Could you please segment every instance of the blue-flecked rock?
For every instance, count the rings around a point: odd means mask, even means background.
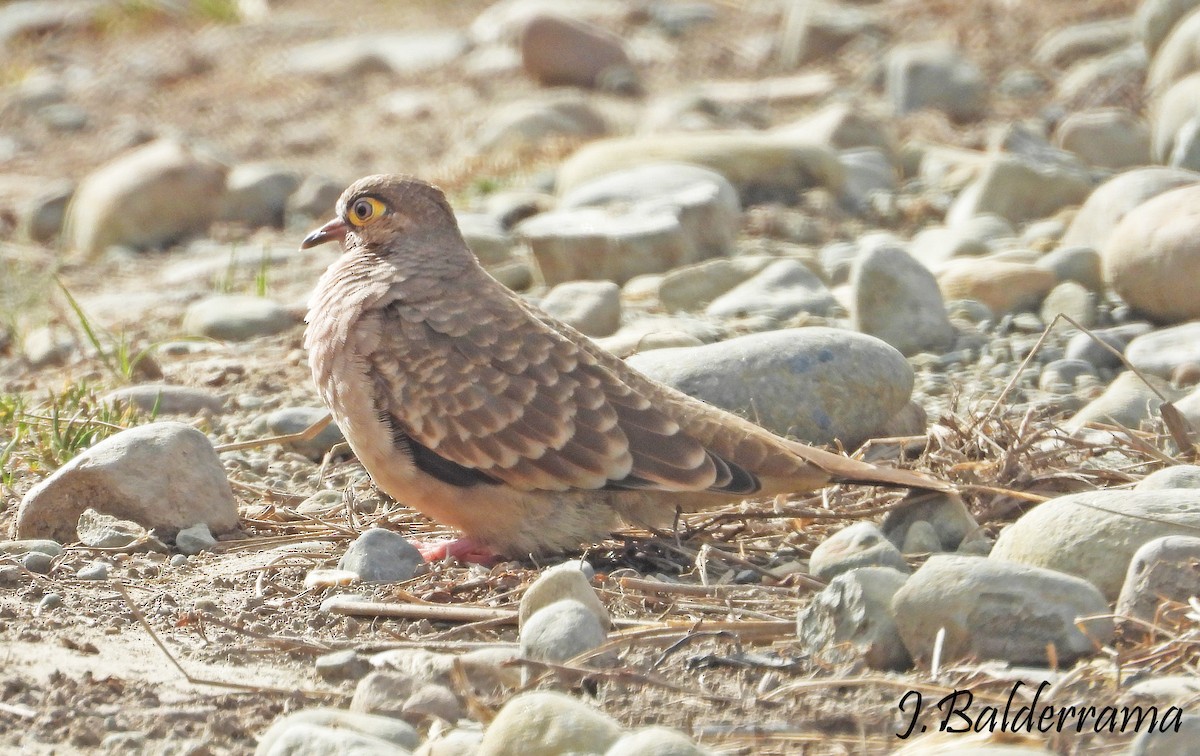
[[[913,384],[913,369],[898,351],[875,337],[837,329],[814,327],[753,334],[699,347],[654,350],[629,357],[629,364],[650,376],[688,394],[751,419],[778,434],[791,435],[808,442],[822,444],[839,439],[851,449],[877,431],[908,403]]]

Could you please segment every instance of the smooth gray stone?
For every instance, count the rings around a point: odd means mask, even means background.
[[[193,303],[187,309],[184,316],[183,330],[188,333],[225,341],[242,341],[283,332],[300,324],[299,316],[282,305],[262,297],[242,295],[213,295]]]
[[[980,69],[950,46],[938,43],[916,43],[893,48],[886,61],[885,86],[894,111],[900,115],[928,108],[941,110],[957,121],[973,120],[983,116],[987,108],[987,83]]]
[[[223,411],[226,398],[207,389],[188,386],[178,386],[158,383],[130,386],[110,391],[100,399],[106,402],[121,402],[135,406],[144,412],[156,411],[163,415],[183,414],[194,415],[203,412],[218,414]]]
[[[706,756],[709,752],[701,749],[681,732],[663,726],[652,726],[639,729],[624,735],[606,750],[604,756]]]
[[[1136,738],[1130,750],[1130,756],[1195,756],[1197,743],[1200,743],[1200,714],[1186,714],[1181,717],[1178,732],[1171,726],[1164,731],[1161,727],[1156,730],[1143,730]]]
[[[619,328],[621,316],[620,288],[614,283],[609,281],[573,281],[559,284],[552,289],[540,303],[541,308],[549,314],[591,337],[602,337],[611,335]]]
[[[148,249],[165,247],[186,237],[204,232],[216,216],[225,185],[226,168],[214,159],[188,146],[169,140],[160,140],[143,145],[117,157],[89,174],[80,184],[68,209],[67,228],[70,246],[88,259],[93,259],[113,246]]]
[[[1097,295],[1082,285],[1073,281],[1066,281],[1058,284],[1045,296],[1039,311],[1042,322],[1047,324],[1053,322],[1060,314],[1069,317],[1082,328],[1093,328],[1098,318]]]
[[[816,274],[800,261],[783,259],[770,264],[759,273],[736,286],[710,303],[704,313],[715,318],[742,318],[754,316],[765,316],[779,322],[803,312],[823,316],[833,311],[837,304],[832,294]]]
[[[12,540],[0,541],[0,555],[12,557],[19,556],[32,552],[38,552],[46,554],[52,557],[57,557],[63,553],[63,546],[56,541],[47,539],[25,539],[23,540]]]
[[[864,521],[850,525],[825,539],[814,549],[809,562],[811,574],[819,580],[828,580],[854,569],[864,567],[887,567],[906,574],[911,571],[897,547],[887,539],[881,530],[873,523]]]
[[[226,181],[226,190],[220,205],[219,220],[240,223],[253,227],[283,227],[288,199],[300,185],[302,178],[298,173],[282,166],[262,163],[249,163],[236,166],[230,172]]]
[[[323,407],[285,407],[274,411],[261,420],[264,427],[271,435],[290,435],[302,432],[320,420],[329,416],[329,411]],[[297,452],[318,461],[335,446],[345,441],[344,435],[336,423],[332,421],[313,438],[307,441],[292,442],[290,446]]]
[[[573,599],[562,599],[536,610],[522,625],[520,631],[520,645],[522,657],[557,662],[564,662],[598,647],[606,641],[607,635],[601,620],[590,607]]]
[[[520,694],[508,700],[487,728],[478,753],[488,756],[550,756],[554,754],[602,754],[623,735],[623,730],[619,723],[608,715],[566,694],[552,691],[533,691]]]
[[[1137,549],[1150,540],[1169,535],[1193,536],[1200,527],[1200,489],[1167,489],[1146,491],[1101,490],[1060,496],[1039,504],[1001,532],[990,558],[1050,569],[1084,577],[1100,588],[1111,601],[1117,599],[1130,563]]]
[[[1043,367],[1039,377],[1039,388],[1044,391],[1065,394],[1073,393],[1076,389],[1077,381],[1082,377],[1090,377],[1098,380],[1099,376],[1094,365],[1086,360],[1074,359],[1060,359],[1048,363]]]
[[[418,567],[424,564],[423,555],[406,539],[397,533],[380,528],[372,528],[363,532],[349,547],[338,563],[338,569],[346,570],[357,573],[364,582],[401,582],[413,578]]]
[[[1127,359],[1134,367],[1144,372],[1163,378],[1169,379],[1177,367],[1186,364],[1200,364],[1200,322],[1190,322],[1149,332],[1136,337],[1129,341],[1124,352]]]
[[[898,243],[880,243],[863,250],[854,261],[851,274],[851,285],[853,293],[852,324],[857,330],[880,338],[908,356],[924,351],[943,352],[954,346],[956,332],[948,317],[942,295],[932,272],[907,253]]]
[[[898,351],[875,337],[837,329],[814,327],[753,334],[699,347],[654,350],[630,356],[627,363],[646,374],[692,396],[751,419],[778,434],[791,435],[808,442],[822,444],[838,439],[852,449],[881,428],[908,403],[913,388],[913,369]]]
[[[1109,607],[1100,591],[1087,580],[1055,571],[981,557],[953,555],[934,555],[897,591],[892,604],[896,625],[913,658],[926,664],[931,658],[939,631],[945,629],[942,656],[944,663],[971,657],[978,660],[998,659],[1020,664],[1044,664],[1049,661],[1047,646],[1054,645],[1057,660],[1067,663],[1093,653],[1112,638],[1114,630],[1111,618],[1095,619],[1085,622],[1086,634],[1076,626],[1077,618],[1106,615]]]
[[[1063,356],[1068,359],[1080,359],[1088,361],[1098,369],[1106,368],[1113,369],[1121,366],[1121,360],[1110,351],[1102,347],[1086,333],[1078,333],[1069,340]],[[1153,327],[1147,323],[1132,323],[1105,329],[1095,330],[1091,333],[1104,343],[1114,348],[1119,353],[1123,354],[1129,342],[1138,336],[1152,331]]]
[[[1104,288],[1101,259],[1098,251],[1088,246],[1075,245],[1077,246],[1061,246],[1042,256],[1036,263],[1040,267],[1052,270],[1060,281],[1075,281],[1093,292],[1101,292]]]
[[[261,756],[291,753],[290,747],[301,747],[295,735],[297,727],[302,734],[310,728],[319,728],[344,735],[354,734],[390,745],[391,751],[354,751],[361,754],[386,753],[397,756],[416,748],[420,741],[420,736],[412,726],[398,719],[361,713],[329,707],[317,707],[301,710],[277,719],[260,738],[255,754]],[[280,740],[297,745],[287,747],[277,745]],[[371,746],[379,747],[377,743],[369,742]]]
[[[1083,407],[1063,424],[1063,428],[1071,433],[1079,433],[1088,422],[1103,425],[1117,425],[1136,430],[1145,423],[1153,422],[1158,416],[1158,411],[1163,402],[1159,395],[1164,396],[1168,402],[1183,398],[1183,392],[1176,390],[1163,380],[1152,375],[1145,375],[1145,381],[1129,370],[1118,375],[1109,385],[1102,394]]]
[[[1160,469],[1144,477],[1133,487],[1139,491],[1181,488],[1200,488],[1200,466],[1196,465],[1180,464]]]
[[[741,204],[736,190],[725,177],[713,170],[685,163],[651,163],[634,168],[613,172],[575,187],[561,198],[559,208],[569,208],[621,204],[638,205],[644,208],[667,208],[676,213],[690,245],[696,250],[691,257],[695,259],[732,254],[742,218]]]
[[[206,524],[200,523],[190,527],[182,529],[177,533],[175,540],[176,548],[185,555],[193,555],[205,550],[210,549],[218,543]]]

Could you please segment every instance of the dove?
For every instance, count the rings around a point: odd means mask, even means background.
[[[395,500],[463,533],[461,539],[447,546],[424,546],[426,558],[481,552],[517,557],[565,552],[601,540],[623,524],[669,524],[678,512],[715,507],[748,498],[804,492],[841,482],[946,491],[950,485],[916,472],[874,465],[777,436],[743,418],[700,401],[645,376],[568,325],[537,309],[490,276],[468,249],[444,193],[427,182],[403,175],[374,175],[359,180],[346,189],[336,205],[336,217],[303,239],[302,250],[336,240],[344,250],[322,275],[309,303],[304,340],[317,392],[377,487]]]

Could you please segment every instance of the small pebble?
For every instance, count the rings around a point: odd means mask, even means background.
[[[355,680],[365,676],[370,669],[370,664],[353,649],[346,649],[325,654],[317,658],[315,665],[316,672],[323,679],[333,682],[345,680]]]
[[[380,528],[372,528],[365,531],[350,545],[338,564],[338,569],[356,573],[364,582],[402,582],[415,576],[418,567],[424,564],[423,556],[411,543],[398,533]]]
[[[210,549],[217,543],[207,524],[200,523],[191,527],[180,530],[176,537],[176,548],[184,555],[193,555],[205,550]]]
[[[54,558],[47,554],[39,552],[29,552],[21,558],[22,565],[29,571],[38,574],[48,574],[52,569]]]
[[[104,580],[108,579],[111,569],[111,564],[105,561],[99,560],[95,560],[84,567],[77,572],[76,577],[85,580]]]
[[[55,592],[51,592],[44,595],[38,604],[38,612],[60,607],[63,603],[61,595]]]

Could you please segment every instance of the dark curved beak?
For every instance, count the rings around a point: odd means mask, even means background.
[[[346,235],[349,230],[348,225],[340,218],[335,218],[327,223],[304,238],[300,245],[301,250],[308,249],[335,239],[340,242],[344,241]]]

